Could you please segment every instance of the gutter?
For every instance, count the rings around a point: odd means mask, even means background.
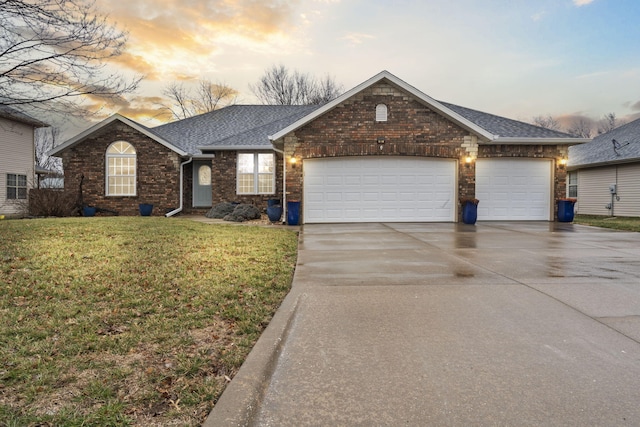
[[[184,166],[187,164],[191,163],[193,161],[193,157],[191,157],[186,161],[181,163],[180,166],[180,194],[179,201],[180,199],[179,207],[176,209],[172,211],[165,214],[165,217],[170,217],[182,211],[183,209],[183,196],[184,190],[183,192],[184,172]]]

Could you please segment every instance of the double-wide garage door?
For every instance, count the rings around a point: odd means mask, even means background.
[[[449,159],[435,159],[415,157],[372,156],[368,157],[350,157],[319,159],[307,159],[304,163],[304,192],[303,215],[305,223],[370,222],[448,222],[455,221],[456,199],[456,161]]]

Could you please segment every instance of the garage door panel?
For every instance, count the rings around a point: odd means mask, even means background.
[[[478,220],[549,220],[551,215],[551,161],[534,159],[478,159],[476,166],[476,196],[480,201],[478,208]]]
[[[303,218],[306,223],[325,222],[430,221],[455,221],[455,178],[456,164],[455,160],[432,159],[416,157],[397,157],[377,156],[375,157],[355,157],[306,160],[304,164],[304,179]],[[340,187],[327,185],[329,175],[332,183],[341,182]],[[318,193],[325,193],[324,198],[317,197]],[[342,194],[341,199],[337,197],[338,193]]]

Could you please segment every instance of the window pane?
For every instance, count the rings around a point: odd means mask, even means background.
[[[259,188],[258,192],[261,193],[265,193],[270,194],[274,192],[273,183],[273,175],[271,174],[260,174],[259,177]]]
[[[17,182],[15,174],[7,174],[7,185],[15,187]]]
[[[7,190],[7,199],[16,199],[17,193],[17,191],[15,187],[8,187]]]
[[[258,158],[259,168],[258,173],[269,173],[273,172],[274,168],[274,158],[273,154],[269,153],[270,154],[258,154]]]
[[[251,194],[255,192],[254,187],[254,174],[238,174],[238,194]]]
[[[254,173],[254,153],[238,153],[238,173]]]
[[[27,189],[25,188],[18,188],[18,194],[17,192],[18,198],[19,199],[26,199],[27,197]]]
[[[27,186],[27,179],[26,175],[19,175],[17,176],[18,180],[18,186],[25,187]]]
[[[198,184],[202,186],[206,186],[211,185],[211,168],[207,165],[203,165],[199,167],[198,172]]]

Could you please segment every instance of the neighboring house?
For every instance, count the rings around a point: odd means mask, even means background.
[[[564,166],[569,146],[589,141],[521,122],[437,101],[385,70],[323,106],[289,106],[237,105],[154,128],[148,128],[119,115],[112,116],[54,149],[49,154],[63,158],[66,190],[79,191],[81,176],[84,203],[133,215],[139,203],[154,203],[154,215],[201,211],[221,201],[253,203],[262,207],[272,198],[301,203],[300,214],[302,223],[357,222],[459,221],[461,214],[460,199],[479,198],[478,220],[553,220],[556,200],[565,196],[566,174]]]
[[[568,174],[568,196],[577,198],[576,213],[582,214],[620,216],[640,216],[640,118],[594,138],[591,142],[571,148],[569,153]]]
[[[7,106],[0,105],[0,215],[20,215],[24,214],[27,206],[28,192],[33,187],[36,180],[35,164],[34,133],[35,128],[44,127],[48,125]]]

